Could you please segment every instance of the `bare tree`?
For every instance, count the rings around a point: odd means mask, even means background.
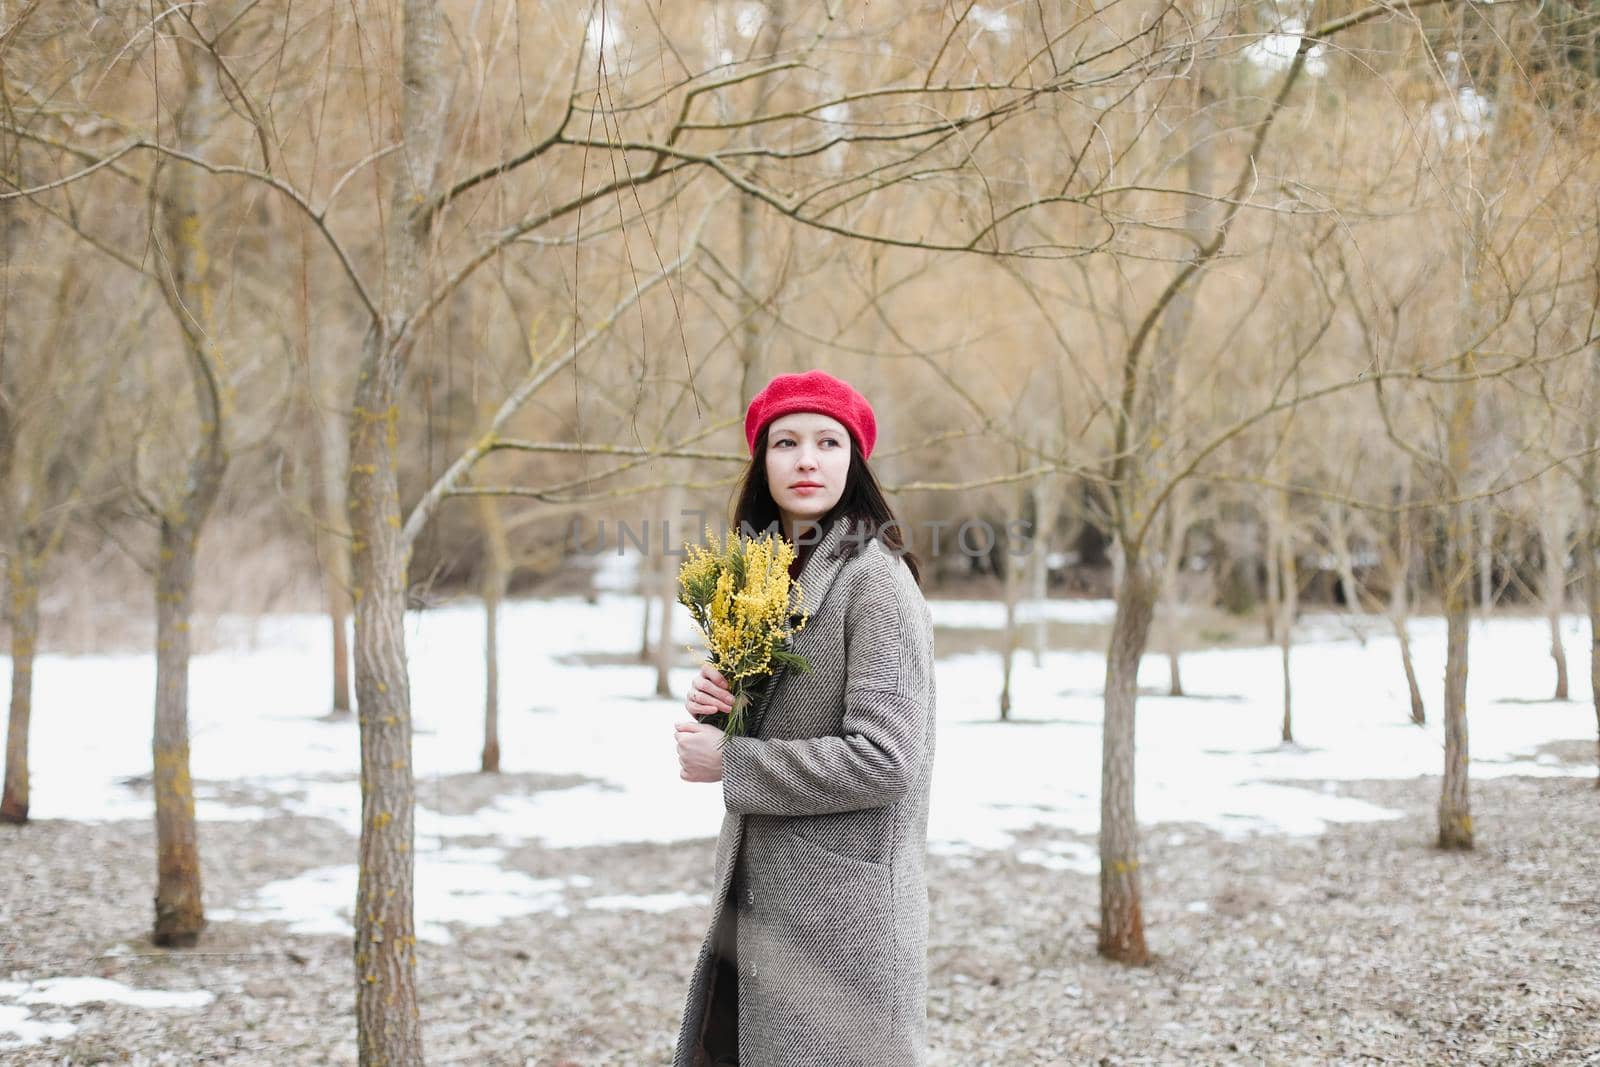
[[[1028,487],[1020,483],[1009,495],[1012,501],[1003,528],[991,531],[990,559],[996,561],[1001,570],[1003,617],[1000,653],[1001,657],[1002,681],[999,697],[999,719],[1009,722],[1012,708],[1012,681],[1016,656],[1020,649],[1022,633],[1018,618],[1018,610],[1022,595],[1024,574],[1020,554],[1030,546],[1011,540],[1012,530],[1027,522],[1025,516],[1028,500]],[[1039,527],[1035,520],[1028,535],[1033,553],[1039,550]],[[1046,605],[1041,601],[1036,606],[1042,617]],[[1018,467],[1025,467],[1025,457],[1018,455]]]
[[[1261,149],[1317,43],[1361,25],[1383,12],[1369,7],[1316,25],[1303,36],[1276,93],[1244,127],[1252,134],[1242,167],[1225,196],[1212,200],[1204,180],[1207,142],[1188,145],[1189,195],[1184,228],[1196,249],[1189,263],[1173,276],[1137,324],[1120,362],[1120,386],[1109,410],[1115,429],[1105,487],[1110,527],[1122,553],[1115,617],[1107,663],[1102,763],[1100,953],[1135,964],[1148,958],[1143,929],[1134,798],[1134,727],[1137,669],[1145,646],[1158,590],[1158,577],[1151,566],[1145,542],[1176,484],[1192,474],[1199,464],[1247,428],[1314,399],[1349,387],[1349,381],[1278,397],[1192,449],[1192,456],[1177,458],[1165,453],[1167,424],[1157,416],[1170,406],[1171,368],[1155,364],[1150,341],[1174,297],[1197,281],[1224,248],[1252,182]],[[1196,60],[1190,78],[1201,77],[1205,63]],[[1291,371],[1284,380],[1286,386],[1298,377]]]
[[[1398,493],[1399,501],[1395,517],[1395,544],[1385,552],[1389,585],[1389,595],[1386,614],[1395,632],[1408,688],[1412,722],[1418,725],[1426,724],[1425,706],[1418,681],[1411,648],[1409,626],[1409,591],[1412,579],[1412,566],[1415,553],[1414,536],[1417,514],[1410,508],[1411,464],[1408,456],[1401,464],[1402,480]]]
[[[480,585],[485,617],[485,636],[484,640],[485,672],[484,741],[479,766],[483,773],[500,773],[499,715],[500,691],[499,668],[499,630],[501,607],[506,594],[512,569],[512,557],[503,519],[500,514],[500,502],[492,496],[483,496],[477,501],[484,538],[484,555]]]
[[[1184,484],[1175,488],[1167,504],[1165,542],[1163,547],[1161,583],[1162,595],[1161,612],[1163,636],[1169,666],[1169,696],[1185,697],[1181,674],[1181,657],[1184,627],[1182,618],[1183,606],[1180,582],[1190,522],[1190,501],[1193,495],[1193,485]]]
[[[655,695],[665,698],[673,695],[669,674],[671,667],[676,663],[680,650],[672,639],[674,607],[677,603],[677,571],[669,552],[669,532],[672,522],[682,511],[683,493],[679,486],[670,486],[664,494],[661,521],[661,537],[656,574],[660,597],[659,630],[655,648],[656,681]],[[699,531],[680,530],[670,550],[676,552],[683,540],[698,540]],[[645,551],[647,555],[655,551],[648,544]]]
[[[1474,525],[1477,537],[1477,550],[1476,573],[1478,577],[1478,611],[1481,618],[1488,619],[1492,614],[1496,597],[1494,580],[1495,568],[1496,512],[1492,502],[1486,500],[1478,502]]]
[[[156,808],[158,873],[153,940],[162,945],[187,946],[195,944],[204,925],[198,841],[190,767],[188,720],[188,677],[195,566],[202,529],[221,490],[229,462],[227,381],[215,317],[202,176],[188,167],[162,167],[159,190],[163,262],[158,269],[162,289],[178,327],[199,419],[199,432],[179,494],[170,502],[150,501],[160,531],[156,583],[157,647],[153,786]],[[210,52],[193,45],[176,49],[181,81],[174,100],[174,142],[180,152],[197,153],[205,150],[220,106],[217,69]]]
[[[1444,773],[1439,806],[1439,847],[1469,849],[1473,847],[1468,778],[1467,689],[1468,647],[1470,627],[1470,582],[1473,571],[1472,532],[1472,504],[1464,502],[1446,504],[1443,603],[1447,632],[1446,669],[1443,717],[1445,732]],[[1470,380],[1476,363],[1469,350],[1463,353],[1457,365],[1464,380],[1452,388],[1453,397],[1448,411],[1446,451],[1441,483],[1447,498],[1464,495],[1470,471],[1476,384]],[[1473,306],[1470,295],[1463,295],[1462,319],[1471,322]],[[1477,272],[1469,265],[1462,273],[1470,278]]]
[[[1600,789],[1600,421],[1591,417],[1584,421],[1583,437],[1585,454],[1581,464],[1579,480],[1583,512],[1583,530],[1579,542],[1583,549],[1585,578],[1584,583],[1586,606],[1590,631],[1590,676],[1597,731],[1597,770],[1596,787]],[[1600,401],[1600,336],[1591,342],[1587,380],[1581,410],[1592,412]],[[1595,257],[1594,291],[1597,299],[1590,317],[1590,330],[1592,336],[1595,316],[1600,313],[1600,250]]]
[[[1292,688],[1291,653],[1293,642],[1293,631],[1299,603],[1299,578],[1294,520],[1290,493],[1286,490],[1270,490],[1266,508],[1269,545],[1268,554],[1270,573],[1276,575],[1275,601],[1270,604],[1279,649],[1282,680],[1282,697],[1281,742],[1286,745],[1293,745]]]
[[[1542,601],[1550,632],[1550,650],[1555,670],[1554,699],[1562,702],[1569,698],[1568,667],[1561,631],[1562,616],[1565,608],[1567,588],[1566,563],[1569,552],[1569,530],[1571,526],[1571,511],[1566,505],[1564,487],[1554,471],[1537,480],[1539,502],[1536,517],[1541,559],[1541,587]]]
[[[84,273],[76,258],[69,258],[55,282],[54,291],[13,293],[10,268],[16,231],[0,235],[5,257],[6,285],[0,293],[0,503],[0,527],[6,567],[3,613],[10,630],[10,697],[0,822],[25,823],[30,809],[29,737],[33,703],[33,665],[40,638],[40,597],[50,565],[95,478],[108,465],[101,449],[104,407],[112,400],[110,386],[126,358],[143,317],[131,314],[119,338],[102,339],[78,312],[86,297]],[[22,328],[11,307],[18,296],[35,298],[35,314],[26,317],[44,324],[36,334]],[[42,235],[18,228],[37,252]]]
[[[1177,272],[1142,317],[1122,356],[1120,389],[1112,414],[1115,427],[1107,490],[1109,527],[1122,558],[1105,676],[1100,827],[1100,922],[1098,942],[1100,954],[1124,963],[1143,964],[1148,958],[1143,926],[1134,788],[1137,673],[1149,635],[1159,590],[1159,573],[1144,543],[1167,487],[1160,474],[1171,467],[1170,449],[1161,448],[1171,416],[1179,346],[1159,341],[1168,330],[1176,332],[1186,323],[1201,269],[1220,253],[1238,207],[1229,207],[1218,219],[1210,201],[1215,144],[1203,131],[1190,131],[1186,148],[1187,187],[1191,194],[1185,203],[1184,232],[1195,248],[1191,261]],[[1258,124],[1254,148],[1258,150],[1300,68],[1292,70],[1267,116]],[[1198,59],[1189,80],[1195,102],[1205,91],[1205,60]],[[1247,188],[1243,174],[1234,184],[1232,200],[1237,203]]]
[[[403,632],[409,539],[404,532],[398,481],[398,442],[401,426],[395,395],[416,340],[410,313],[423,292],[433,217],[415,212],[415,205],[435,196],[443,155],[451,81],[443,53],[446,31],[443,11],[426,0],[406,0],[402,8],[400,137],[403,148],[386,184],[383,278],[361,353],[351,411],[347,500],[351,533],[352,588],[355,602],[355,675],[361,747],[362,818],[355,937],[358,1046],[361,1064],[419,1065],[423,1060],[421,1026],[416,1003],[414,888],[414,807],[411,702]]]
[[[1033,493],[1033,534],[1028,565],[1029,596],[1034,606],[1035,616],[1032,632],[1031,648],[1035,668],[1041,668],[1048,638],[1049,570],[1061,508],[1060,477],[1046,473],[1040,477]]]
[[[351,715],[350,656],[348,627],[353,608],[351,596],[350,537],[347,527],[346,481],[348,439],[344,420],[327,399],[335,393],[332,388],[317,383],[317,375],[313,372],[308,415],[316,444],[312,514],[316,525],[315,537],[330,627],[332,672],[331,717],[342,718]],[[308,301],[306,277],[300,278],[302,305]],[[301,349],[310,363],[309,343]],[[307,257],[302,254],[302,271]]]

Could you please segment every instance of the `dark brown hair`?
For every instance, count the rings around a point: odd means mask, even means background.
[[[914,579],[920,584],[920,568],[916,557],[906,546],[898,523],[871,469],[861,455],[854,437],[850,436],[850,461],[844,489],[839,500],[819,522],[820,535],[797,547],[797,558],[791,573],[798,575],[815,544],[820,543],[835,522],[844,521],[851,525],[846,528],[865,531],[863,536],[842,538],[838,548],[838,555],[851,557],[873,538],[880,540],[889,552],[904,559]],[[772,496],[766,472],[767,437],[764,431],[757,436],[755,451],[739,485],[731,525],[741,533],[783,532],[778,508]]]

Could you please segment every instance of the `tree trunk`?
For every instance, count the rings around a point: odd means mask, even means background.
[[[1016,656],[1020,643],[1020,626],[1017,620],[1017,611],[1021,590],[1021,577],[1016,559],[1008,554],[1010,545],[1005,532],[996,535],[999,540],[998,553],[1004,568],[1002,579],[1002,596],[1004,604],[1004,620],[1001,638],[1002,686],[999,698],[999,719],[1008,722],[1012,703],[1011,687]]]
[[[1280,574],[1277,626],[1280,650],[1283,698],[1283,712],[1281,739],[1283,744],[1293,744],[1291,651],[1293,626],[1298,606],[1298,574],[1288,492],[1279,491],[1277,495],[1278,519],[1276,523],[1278,567]]]
[[[1339,576],[1341,594],[1347,611],[1359,620],[1366,618],[1367,611],[1362,587],[1356,576],[1354,559],[1351,547],[1351,534],[1348,513],[1344,505],[1333,502],[1327,509],[1328,521],[1327,526],[1331,548],[1334,554]],[[1367,647],[1368,637],[1366,626],[1357,625],[1353,628],[1361,648]]]
[[[1492,502],[1486,498],[1480,504],[1481,513],[1479,517],[1477,550],[1478,560],[1477,567],[1479,591],[1479,606],[1482,619],[1487,619],[1491,614],[1494,598],[1493,575],[1493,548],[1494,518]]]
[[[344,529],[346,513],[345,482],[347,439],[333,418],[316,409],[313,416],[320,439],[320,494],[324,529],[321,554],[326,603],[331,626],[333,679],[332,708],[335,716],[348,716],[351,710],[349,669],[350,657],[347,629],[351,609],[350,598],[351,584],[348,535]]]
[[[1273,521],[1271,506],[1264,524],[1264,548],[1266,583],[1266,598],[1263,615],[1265,638],[1268,643],[1277,643],[1277,627],[1282,596],[1281,570],[1278,558],[1279,545]]]
[[[156,699],[153,750],[153,782],[157,828],[158,874],[153,941],[160,946],[188,947],[195,944],[204,925],[195,807],[191,777],[187,706],[191,608],[198,534],[192,523],[175,524],[169,519],[162,519],[156,591],[157,610]]]
[[[1425,706],[1416,674],[1410,643],[1407,622],[1404,615],[1391,616],[1396,630],[1409,693],[1411,710],[1411,721],[1418,726],[1426,724]]]
[[[652,647],[651,636],[654,599],[653,586],[654,570],[650,558],[641,561],[637,591],[642,603],[642,624],[639,655],[639,662],[644,663],[652,662]]]
[[[665,698],[673,695],[670,683],[670,671],[676,658],[677,651],[672,640],[674,606],[677,602],[676,575],[671,560],[663,558],[656,572],[657,588],[655,595],[659,600],[657,615],[657,638],[652,653],[656,669],[656,696]]]
[[[1330,530],[1338,568],[1342,592],[1348,611],[1359,617],[1365,617],[1366,611],[1362,600],[1360,587],[1355,575],[1354,562],[1350,546],[1349,521],[1343,504],[1334,504],[1331,508]],[[1365,648],[1364,631],[1358,629],[1362,642]]]
[[[650,653],[656,663],[656,696],[668,697],[672,695],[672,664],[677,658],[678,649],[672,646],[672,611],[678,600],[678,577],[671,560],[663,555],[654,569],[654,597],[661,602],[656,609],[656,644]]]
[[[1149,962],[1143,927],[1135,799],[1136,714],[1139,666],[1148,641],[1158,596],[1160,575],[1145,556],[1144,523],[1160,521],[1158,498],[1152,491],[1169,471],[1183,422],[1175,409],[1183,338],[1189,327],[1201,269],[1222,247],[1229,223],[1213,221],[1210,197],[1215,146],[1211,113],[1212,94],[1204,87],[1204,69],[1198,66],[1189,82],[1194,106],[1184,121],[1188,189],[1204,195],[1189,198],[1184,223],[1195,248],[1195,259],[1174,277],[1158,303],[1150,309],[1123,360],[1120,414],[1113,445],[1119,454],[1112,467],[1117,555],[1122,559],[1105,679],[1100,828],[1100,922],[1098,951],[1102,956],[1132,965]],[[1139,351],[1141,331],[1156,325],[1147,375],[1142,378]]]
[[[1419,726],[1426,723],[1425,707],[1412,656],[1408,622],[1410,577],[1414,550],[1412,534],[1413,514],[1402,509],[1397,516],[1397,546],[1390,571],[1391,588],[1388,609],[1388,616],[1397,638],[1410,698],[1411,721]],[[1410,500],[1410,469],[1407,465],[1403,470],[1401,500],[1403,504]]]
[[[1113,590],[1119,590],[1124,586],[1126,578],[1126,562],[1124,553],[1118,541],[1112,540],[1107,549],[1107,553],[1111,567],[1111,586]]]
[[[346,572],[346,583],[338,589],[329,589],[329,610],[331,630],[331,651],[333,667],[332,715],[346,718],[351,714],[350,691],[350,653],[347,629],[350,612],[348,597],[348,568],[344,568]]]
[[[31,714],[33,664],[37,641],[39,615],[38,608],[40,577],[39,555],[28,537],[18,537],[13,546],[7,569],[7,612],[11,628],[11,689],[3,790],[0,794],[0,822],[20,824],[27,822],[29,809],[29,779],[28,748]]]
[[[386,374],[365,369],[357,390],[351,446],[349,493],[355,606],[355,669],[361,751],[362,825],[355,936],[358,1038],[362,1065],[422,1063],[421,1030],[416,1006],[413,895],[414,786],[411,745],[412,727],[404,628],[407,552],[402,540],[396,450],[398,411],[393,402],[394,381]]]
[[[763,333],[759,319],[761,309],[755,295],[758,276],[760,272],[759,221],[755,199],[749,196],[741,196],[738,203],[739,277],[740,291],[737,303],[740,315],[738,354],[741,370],[740,395],[741,407],[746,407],[764,385],[762,350]]]
[[[1180,579],[1189,518],[1188,499],[1191,491],[1187,485],[1181,485],[1174,490],[1167,503],[1167,533],[1162,565],[1161,592],[1161,627],[1169,665],[1169,695],[1175,697],[1185,696],[1181,678],[1182,612]]]
[[[1446,597],[1447,653],[1445,699],[1445,764],[1439,811],[1439,848],[1469,849],[1473,848],[1473,830],[1470,811],[1468,760],[1468,735],[1466,709],[1468,636],[1470,624],[1466,577],[1452,582]],[[1470,569],[1470,549],[1462,563]]]
[[[656,673],[656,696],[664,698],[672,697],[673,693],[670,683],[670,671],[676,660],[678,650],[674,645],[672,636],[674,608],[677,604],[677,557],[668,553],[681,550],[681,542],[687,538],[679,537],[679,543],[671,543],[670,530],[670,516],[679,516],[682,506],[682,490],[675,486],[665,493],[661,525],[662,541],[657,558],[657,595],[660,599],[659,628],[655,651]],[[651,555],[647,525],[645,543],[646,556]]]
[[[485,616],[485,726],[481,765],[482,773],[498,773],[500,769],[500,748],[498,732],[499,690],[498,663],[498,629],[501,605],[507,589],[511,568],[511,558],[505,527],[500,515],[498,502],[493,496],[478,496],[480,518],[485,538],[484,567],[482,587]]]
[[[1149,960],[1143,929],[1135,803],[1135,734],[1138,670],[1152,624],[1157,593],[1156,577],[1137,552],[1125,559],[1122,583],[1118,593],[1105,681],[1100,833],[1100,923],[1098,951],[1101,955],[1124,963],[1143,964]]]
[[[1586,584],[1587,611],[1591,634],[1590,672],[1592,701],[1595,711],[1597,734],[1597,773],[1596,786],[1600,788],[1600,503],[1596,503],[1600,488],[1600,475],[1592,450],[1587,463],[1588,471],[1586,478],[1590,503],[1587,525],[1588,578]]]
[[[1472,506],[1467,503],[1450,504],[1447,530],[1449,565],[1443,599],[1447,625],[1447,650],[1444,709],[1445,762],[1439,809],[1439,848],[1472,849],[1474,841],[1469,797],[1468,734],[1466,707],[1470,618],[1470,588],[1474,565]],[[1474,403],[1473,384],[1469,381],[1455,386],[1456,394],[1450,417],[1447,440],[1449,477],[1445,483],[1458,495],[1464,482],[1467,468]],[[1470,355],[1462,359],[1463,371],[1470,375],[1473,361]]]
[[[1547,484],[1540,512],[1538,525],[1543,562],[1542,573],[1542,597],[1551,637],[1550,651],[1555,665],[1555,701],[1569,700],[1568,666],[1561,634],[1561,618],[1565,606],[1566,586],[1565,561],[1567,550],[1567,530],[1566,515],[1548,484],[1555,477],[1554,473],[1546,475]]]
[[[1031,649],[1035,668],[1041,667],[1048,640],[1048,620],[1045,610],[1049,596],[1048,584],[1049,556],[1060,505],[1056,478],[1046,475],[1040,479],[1035,491],[1035,519],[1029,561],[1030,598],[1033,602],[1037,613],[1032,630]]]
[[[204,924],[198,845],[190,764],[187,697],[193,585],[201,531],[219,494],[229,461],[224,434],[228,409],[223,363],[211,314],[214,301],[208,280],[209,254],[198,170],[187,165],[167,164],[160,174],[160,204],[166,253],[162,287],[181,333],[199,418],[199,442],[190,459],[178,505],[161,516],[156,586],[157,631],[155,720],[153,735],[153,785],[157,833],[158,881],[152,937],[155,944],[183,947],[195,945]],[[201,153],[208,139],[216,108],[217,74],[211,54],[192,46],[178,48],[185,89],[175,117],[175,141],[186,152]]]
[[[1445,761],[1439,806],[1439,848],[1472,849],[1474,844],[1469,794],[1469,758],[1467,706],[1471,586],[1474,564],[1473,504],[1465,500],[1471,472],[1476,398],[1476,354],[1470,347],[1481,301],[1477,297],[1481,249],[1487,244],[1487,215],[1483,199],[1474,199],[1469,230],[1460,235],[1462,263],[1458,296],[1457,335],[1461,348],[1457,363],[1458,383],[1453,386],[1447,417],[1441,497],[1451,501],[1446,512],[1446,568],[1443,595],[1447,629],[1447,648],[1444,709]],[[1479,574],[1489,569],[1483,557],[1490,539],[1487,532],[1476,540]],[[1483,516],[1487,526],[1489,513],[1485,500]],[[1480,583],[1480,595],[1491,587]],[[1487,614],[1487,598],[1480,596]]]
[[[1591,694],[1596,720],[1596,787],[1600,789],[1600,451],[1600,422],[1590,418],[1585,429],[1586,455],[1581,466],[1580,487],[1583,504],[1584,528],[1580,543],[1583,547],[1587,614],[1590,627],[1590,662]],[[1600,402],[1600,345],[1596,345],[1591,355],[1589,382],[1589,400],[1586,410],[1593,411],[1595,403]]]
[[[1590,575],[1587,584],[1588,613],[1591,630],[1591,648],[1590,665],[1592,700],[1595,712],[1597,733],[1597,771],[1596,786],[1600,789],[1600,530],[1591,524],[1589,557]]]
[[[431,0],[405,0],[403,8],[400,127],[403,149],[387,183],[382,308],[368,326],[352,407],[348,493],[355,616],[355,676],[361,746],[362,826],[354,944],[358,1054],[361,1067],[420,1067],[424,1059],[415,975],[413,731],[404,632],[409,543],[404,532],[398,492],[399,409],[394,399],[415,335],[406,331],[408,310],[417,300],[429,257],[430,215],[417,216],[413,209],[436,189],[451,90],[440,59],[445,29],[443,14]]]

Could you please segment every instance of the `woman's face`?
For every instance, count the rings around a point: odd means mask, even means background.
[[[801,520],[819,521],[842,497],[850,464],[851,446],[848,431],[838,420],[819,413],[801,412],[778,417],[767,429],[766,473],[771,494],[788,530]]]

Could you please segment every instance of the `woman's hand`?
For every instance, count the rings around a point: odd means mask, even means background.
[[[709,663],[702,663],[700,672],[692,682],[686,702],[686,710],[697,719],[719,712],[732,712],[734,697],[723,675]]]
[[[693,782],[716,782],[722,778],[721,728],[696,721],[675,723],[676,738],[681,778]],[[692,682],[686,701],[686,710],[698,720],[718,712],[732,712],[734,698],[724,676],[709,663],[703,663],[699,673]]]
[[[683,780],[693,782],[716,782],[722,779],[722,730],[718,727],[696,722],[676,722],[675,727],[678,758],[680,763],[680,776]]]

